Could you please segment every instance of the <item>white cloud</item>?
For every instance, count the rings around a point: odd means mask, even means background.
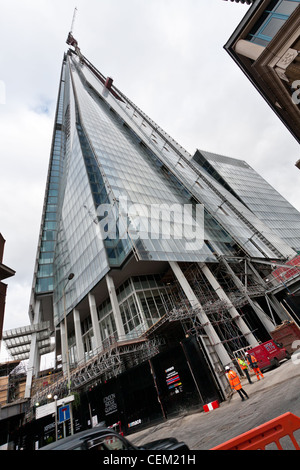
[[[110,0],[104,3],[97,0],[78,0],[74,34],[84,55],[105,75],[112,76],[117,87],[121,90],[184,147],[192,153],[198,148],[246,160],[300,210],[299,183],[300,174],[293,164],[299,157],[298,145],[273,112],[224,50],[223,46],[247,10],[247,6],[219,0]],[[7,242],[3,262],[17,271],[15,277],[8,280],[9,285],[4,328],[8,329],[26,324],[28,320],[28,307],[44,194],[62,57],[67,48],[65,41],[70,28],[75,4],[70,0],[33,0],[8,2],[0,0],[1,15],[0,20],[0,81],[5,85],[6,101],[0,105],[0,150],[1,154],[0,193],[0,230]]]

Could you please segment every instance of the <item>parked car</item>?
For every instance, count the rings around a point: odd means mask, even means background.
[[[164,450],[169,450],[184,451],[189,450],[188,446],[183,442],[179,442],[176,438],[166,438],[150,442],[142,446],[136,446],[123,436],[111,429],[102,427],[95,427],[95,428],[76,433],[70,436],[52,443],[41,448],[38,450],[103,450],[107,451],[118,450]]]
[[[290,359],[290,355],[286,349],[281,344],[274,340],[270,340],[246,351],[250,354],[255,356],[258,362],[258,365],[261,370],[264,370],[273,367],[277,367],[280,365],[280,361],[284,359]]]

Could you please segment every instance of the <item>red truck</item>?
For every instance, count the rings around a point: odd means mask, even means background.
[[[267,369],[273,367],[277,367],[280,365],[280,361],[284,359],[290,359],[290,355],[288,351],[282,346],[282,344],[274,340],[270,340],[263,343],[251,349],[247,350],[248,353],[256,357],[258,363],[258,367],[262,370]]]

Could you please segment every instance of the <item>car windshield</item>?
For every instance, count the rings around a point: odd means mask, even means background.
[[[117,436],[115,435],[105,435],[94,439],[92,439],[87,442],[87,448],[90,450],[110,450],[108,451],[117,450],[125,450],[134,449],[129,444]]]

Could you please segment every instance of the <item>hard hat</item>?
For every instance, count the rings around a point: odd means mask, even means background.
[[[249,353],[247,352],[244,354],[249,355]]]
[[[226,365],[225,370],[230,370],[230,368],[231,367],[227,366]]]

